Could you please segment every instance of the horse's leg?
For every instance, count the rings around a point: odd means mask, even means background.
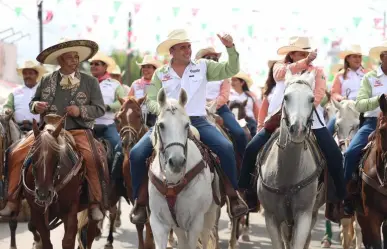
[[[42,247],[42,241],[40,235],[38,233],[36,228],[30,220],[28,223],[28,229],[33,235],[33,241],[34,239],[33,245],[33,249],[41,249]]]
[[[236,219],[234,218],[232,219],[231,220],[232,227],[231,230],[229,244],[228,248],[231,249],[235,249],[238,245],[238,228],[240,225],[240,219]]]
[[[216,214],[217,215],[216,220],[214,227],[214,234],[216,241],[216,245],[215,249],[220,249],[219,240],[219,223],[221,212],[221,207],[218,206]]]
[[[304,248],[311,230],[312,218],[312,213],[307,210],[303,213],[298,213],[295,218],[295,221],[293,229],[292,240],[292,248]]]
[[[169,233],[167,248],[167,249],[171,249],[177,246],[177,242],[175,241],[174,236],[173,229],[171,229]]]
[[[243,225],[242,236],[242,240],[247,242],[250,241],[249,232],[249,215],[250,213],[248,212],[245,217],[244,220]]]
[[[32,213],[31,211],[31,220],[32,226],[34,226],[38,232],[39,233],[42,244],[42,247],[40,248],[47,249],[53,249],[52,242],[51,244],[50,237],[50,231],[48,227],[47,228],[44,222],[43,222],[45,219],[43,214],[39,213]],[[35,248],[39,248],[35,246],[35,244],[34,243]]]
[[[115,222],[115,228],[119,228],[121,225],[121,218],[120,220],[121,214],[121,198],[119,198],[118,203],[117,212]]]
[[[161,222],[151,213],[150,218],[150,225],[152,229],[154,236],[155,244],[155,248],[158,249],[165,249],[167,246],[168,236],[170,229],[171,229],[169,225],[164,224]],[[188,249],[190,248],[186,248],[184,249]]]
[[[92,243],[94,242],[96,235],[97,237],[98,229],[98,222],[93,220],[89,219],[87,230],[87,249],[92,248]]]
[[[138,238],[138,249],[144,249],[144,240],[143,235],[144,225],[136,225],[136,227]]]
[[[355,249],[361,249],[362,247],[363,242],[362,239],[361,227],[359,225],[356,215],[355,217],[352,224],[353,224],[354,230],[354,239],[356,240],[355,243]],[[383,240],[386,241],[387,241],[387,240]]]
[[[113,233],[115,230],[115,221],[117,213],[117,207],[115,202],[110,208],[109,211],[109,233],[107,238],[107,242],[105,246],[105,249],[109,249],[113,248],[113,242],[114,240]]]
[[[280,225],[273,214],[269,213],[266,210],[265,215],[265,221],[267,230],[269,234],[270,238],[272,242],[272,248],[280,249],[284,249],[285,248],[283,243],[282,240]],[[298,248],[302,248],[304,247],[300,247]]]
[[[340,223],[341,223],[340,227],[341,233],[341,244],[343,247],[343,249],[349,249],[350,245],[351,245],[352,237],[349,236],[351,228],[350,224],[352,223],[352,218],[343,218]]]
[[[308,249],[311,241],[312,236],[311,233],[313,229],[314,228],[317,221],[318,209],[317,211],[313,213],[312,219],[310,232],[309,232],[306,243],[305,244],[304,249]]]
[[[145,237],[145,241],[144,245],[145,249],[154,249],[155,245],[154,244],[153,236],[151,227],[148,221],[145,225],[146,233]]]
[[[71,205],[71,207],[69,211],[63,220],[65,228],[65,232],[62,241],[62,245],[63,249],[72,249],[75,247],[75,243],[76,237],[78,230],[78,220],[77,216],[78,210],[78,203]]]
[[[16,231],[18,223],[17,220],[16,216],[15,218],[12,218],[9,222],[10,234],[11,238],[10,249],[15,249],[17,248],[15,239],[16,235]]]
[[[175,232],[178,239],[178,243],[177,248],[180,249],[188,249],[188,239],[185,231],[180,228],[175,228],[174,232]]]
[[[383,248],[386,249],[387,249],[387,225],[385,220],[382,225],[383,242]],[[360,249],[360,246],[359,248],[355,247],[357,248],[355,249]]]
[[[383,217],[375,210],[369,209],[368,215],[364,216],[358,213],[356,213],[357,219],[361,228],[363,240],[364,247],[367,249],[382,249],[381,236],[380,227],[383,221]]]
[[[197,243],[200,235],[203,229],[204,225],[204,216],[199,216],[198,215],[191,225],[191,227],[187,233],[187,247],[184,248],[188,249],[196,249]],[[180,241],[179,240],[178,243],[178,247],[180,243]]]

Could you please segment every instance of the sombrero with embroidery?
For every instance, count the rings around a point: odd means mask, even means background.
[[[152,65],[157,68],[161,67],[162,65],[163,64],[159,61],[155,59],[154,58],[152,55],[145,55],[143,58],[142,62],[137,62],[136,60],[136,64],[141,67],[141,66],[146,65]]]
[[[39,64],[34,62],[35,61],[26,61],[23,66],[16,69],[18,75],[22,77],[23,75],[23,70],[26,69],[30,69],[35,70],[38,74],[37,81],[40,81],[44,74],[48,72],[44,67]]]
[[[98,45],[96,42],[89,40],[70,40],[59,43],[44,50],[38,55],[36,59],[40,62],[44,64],[58,65],[57,57],[65,53],[70,52],[77,52],[79,57],[80,62],[87,60],[94,56],[98,50]]]
[[[209,54],[215,54],[217,57],[219,59],[222,53],[220,52],[216,52],[215,48],[213,47],[208,47],[203,49],[202,49],[198,51],[195,57],[196,60],[200,59]]]
[[[386,39],[383,43],[378,46],[374,47],[371,48],[369,52],[369,56],[374,59],[380,60],[380,54],[385,51],[387,51],[387,41]]]
[[[166,55],[170,53],[169,52],[170,48],[177,44],[189,42],[188,43],[194,42],[189,38],[187,31],[183,29],[176,29],[169,33],[169,34],[166,40],[165,40],[159,44],[156,50],[158,54],[162,55]]]
[[[240,71],[240,72],[232,77],[232,78],[236,78],[244,80],[249,88],[252,86],[253,82],[253,81],[249,75],[247,73]]]
[[[352,45],[343,51],[340,52],[339,55],[340,58],[343,59],[349,55],[353,55],[351,54],[358,55],[363,55],[363,53],[360,45],[355,44],[353,45]]]
[[[113,71],[116,65],[115,61],[110,57],[101,52],[97,52],[90,60],[89,58],[89,62],[96,61],[100,61],[104,62],[107,66],[107,71],[109,72]]]
[[[289,39],[289,44],[285,46],[280,47],[277,51],[277,54],[280,55],[286,55],[291,52],[297,52],[295,51],[304,52],[310,52],[312,51],[310,43],[310,39],[308,37],[294,36]]]

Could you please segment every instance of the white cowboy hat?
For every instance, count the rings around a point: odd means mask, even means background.
[[[271,68],[276,62],[284,60],[285,56],[283,55],[279,56],[278,55],[274,56],[268,60],[268,67]]]
[[[169,34],[166,40],[165,40],[159,44],[156,50],[158,54],[162,55],[166,55],[170,53],[169,52],[170,48],[177,44],[189,42],[188,43],[194,42],[189,38],[187,31],[183,29],[176,29],[169,33]]]
[[[163,64],[159,61],[155,59],[154,58],[152,55],[145,55],[143,58],[142,62],[140,63],[136,61],[136,64],[141,67],[141,66],[146,65],[152,65],[157,68],[161,67],[162,65]]]
[[[114,69],[110,72],[110,74],[119,75],[123,76],[123,75],[125,72],[125,70],[121,71],[120,66],[118,65],[116,65]]]
[[[220,52],[216,52],[215,48],[213,47],[208,47],[203,49],[202,49],[198,51],[195,57],[196,60],[200,59],[209,54],[215,54],[217,57],[219,59],[222,53]]]
[[[90,60],[89,58],[89,62],[96,61],[100,61],[104,62],[107,66],[107,72],[109,72],[113,71],[116,65],[116,64],[113,58],[110,57],[101,52],[97,52]]]
[[[380,54],[385,51],[387,51],[387,40],[385,40],[381,45],[374,47],[371,48],[369,52],[369,56],[373,58],[374,59],[380,60]]]
[[[289,39],[289,44],[285,46],[281,47],[277,50],[277,54],[280,55],[287,55],[288,53],[297,51],[304,52],[310,52],[312,51],[310,43],[310,39],[308,37],[304,37],[294,36]]]
[[[340,58],[343,59],[349,55],[353,55],[351,54],[358,55],[363,55],[363,53],[360,45],[355,44],[353,45],[352,45],[348,48],[343,51],[340,52],[339,55]]]
[[[44,64],[58,65],[57,58],[61,55],[68,52],[77,52],[79,57],[79,62],[85,61],[92,57],[97,53],[98,49],[98,45],[96,42],[89,40],[72,40],[68,41],[65,41],[50,47],[44,50],[38,55],[36,59],[40,62]]]
[[[34,62],[35,61],[25,61],[24,66],[17,68],[16,70],[19,76],[23,77],[23,70],[26,69],[31,69],[35,70],[38,74],[37,81],[38,83],[40,81],[44,74],[48,72],[44,67],[39,64]]]
[[[240,71],[240,72],[232,77],[232,78],[236,78],[244,80],[249,88],[252,86],[253,82],[253,81],[249,75],[247,73]]]

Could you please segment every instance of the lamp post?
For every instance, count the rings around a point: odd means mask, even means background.
[[[128,27],[128,31],[127,35],[128,41],[127,51],[129,52],[127,56],[126,65],[126,75],[125,80],[130,87],[131,81],[130,83],[131,76],[130,78],[131,74],[130,65],[132,54],[130,51],[131,47],[131,35],[129,35],[129,33],[132,34],[132,14],[133,13],[129,12]]]
[[[37,3],[38,11],[39,29],[39,51],[42,52],[43,50],[43,7],[43,0],[38,0]]]

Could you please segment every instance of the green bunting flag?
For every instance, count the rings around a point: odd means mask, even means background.
[[[360,17],[354,17],[353,20],[353,22],[356,28],[357,28],[362,20],[362,18]]]
[[[109,23],[112,24],[114,23],[115,17],[114,16],[110,16],[109,19]]]
[[[180,8],[178,7],[174,7],[173,10],[174,17],[176,17],[178,14],[180,10]]]
[[[20,7],[16,7],[14,10],[17,16],[19,17],[21,14],[22,8]]]
[[[117,12],[121,5],[121,1],[114,1],[114,11]]]

